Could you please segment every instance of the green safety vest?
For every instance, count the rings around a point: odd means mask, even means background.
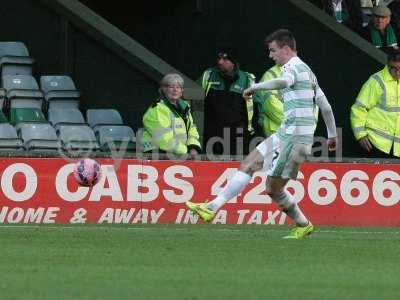
[[[393,78],[390,73],[387,66],[383,70],[372,75],[362,87],[357,97],[356,101],[351,108],[351,125],[356,139],[358,140],[366,136],[376,148],[386,153],[390,153],[392,146],[394,155],[400,157],[400,83]]]
[[[200,151],[201,147],[199,139],[199,134],[195,125],[187,102],[183,100],[178,100],[178,104],[180,107],[180,112],[166,99],[161,98],[146,111],[143,117],[144,132],[142,140],[144,152],[150,151],[154,149],[161,149],[162,151],[175,153],[177,155],[187,154],[191,147]]]

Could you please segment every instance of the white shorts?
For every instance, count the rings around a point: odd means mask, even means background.
[[[282,141],[276,133],[266,139],[256,147],[257,149],[264,158],[263,168],[266,172],[268,176],[285,178],[296,179],[297,177],[300,166],[305,160],[307,156],[311,154],[311,145],[296,143],[290,141]]]

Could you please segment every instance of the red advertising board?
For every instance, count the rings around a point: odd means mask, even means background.
[[[239,166],[239,162],[169,161],[156,161],[133,159],[124,159],[116,163],[110,159],[98,159],[102,166],[102,177],[98,184],[91,188],[79,186],[73,178],[73,164],[60,158],[3,158],[0,162],[0,223],[128,223],[175,223],[184,224],[201,222],[187,211],[184,204],[187,200],[200,201],[211,200],[223,187]],[[394,164],[304,163],[297,181],[289,181],[288,188],[311,221],[318,225],[391,226],[400,226],[400,165]],[[230,200],[218,213],[213,223],[232,224],[287,224],[291,222],[277,207],[265,191],[265,174],[261,171],[256,173],[248,187],[236,198]]]

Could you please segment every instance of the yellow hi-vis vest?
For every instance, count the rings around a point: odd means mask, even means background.
[[[177,155],[187,154],[190,147],[196,148],[200,151],[201,147],[199,139],[199,134],[190,112],[187,115],[187,120],[186,124],[182,117],[172,111],[166,100],[162,99],[150,107],[145,113],[143,117],[144,132],[143,135],[143,144],[144,152],[146,152],[157,148],[167,152],[171,152]],[[181,105],[188,106],[188,104],[182,100],[178,100]]]
[[[258,90],[254,97],[254,101],[259,109],[259,119],[257,120],[259,125],[262,129],[265,136],[269,136],[277,131],[281,124],[284,117],[283,110],[283,101],[280,94],[277,90]],[[271,68],[265,72],[260,81],[260,82],[264,82],[276,78],[280,76],[282,72],[280,65],[276,65]]]
[[[253,98],[250,98],[250,99],[246,101],[247,114],[248,118],[248,131],[252,134],[254,133],[254,129],[252,125],[252,121],[254,114],[254,103]],[[255,82],[255,77],[253,74],[249,73],[246,72],[248,76],[249,80],[249,87],[253,85]]]
[[[357,97],[356,101],[351,108],[351,125],[356,139],[358,140],[366,136],[376,148],[388,154],[393,146],[393,154],[398,157],[400,156],[400,83],[391,76],[387,66],[385,68],[371,76],[363,86]]]

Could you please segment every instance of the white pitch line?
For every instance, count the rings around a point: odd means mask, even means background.
[[[198,230],[210,230],[209,226],[201,228],[193,226],[192,228],[169,228],[157,227],[153,228],[149,227],[137,227],[109,226],[108,228],[106,224],[102,226],[91,225],[87,226],[82,225],[72,226],[62,225],[58,226],[36,225],[0,225],[0,229],[40,229],[84,229],[96,229],[119,230],[135,230],[139,231],[146,230],[160,231],[163,230],[186,231],[193,231],[195,227],[197,231]],[[329,230],[318,230],[317,228],[316,233],[323,233],[356,234],[392,234],[396,235],[400,234],[400,230],[398,231],[361,231]],[[218,228],[215,227],[211,229],[215,231],[230,232],[241,232],[246,231],[242,229],[238,229]],[[266,227],[265,230],[268,231],[286,231],[288,228],[280,228]]]
[[[339,231],[327,230],[318,230],[318,229],[314,232],[317,233],[331,233],[350,234],[389,234],[400,234],[400,231],[387,231],[383,232],[377,231],[345,231],[337,230]]]

